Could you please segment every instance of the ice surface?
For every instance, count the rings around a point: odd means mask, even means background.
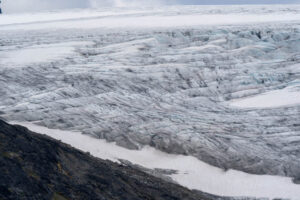
[[[86,10],[60,11],[44,13],[20,14],[5,15],[0,17],[0,26],[2,30],[26,29],[28,30],[77,28],[81,29],[100,28],[110,29],[121,28],[160,28],[183,27],[194,27],[206,25],[229,25],[258,23],[283,22],[292,22],[300,19],[300,6],[296,5],[290,6],[281,5],[272,7],[268,6],[217,6],[213,7],[209,6],[182,6],[164,7],[152,9],[129,9],[125,10],[120,8]]]
[[[273,91],[285,91],[284,95],[295,95],[296,84],[300,77],[299,65],[300,61],[300,33],[299,6],[244,6],[226,7],[169,7],[139,10],[144,13],[127,14],[138,10],[119,9],[128,13],[121,17],[112,10],[115,16],[95,17],[79,19],[81,11],[67,11],[72,13],[71,19],[56,19],[51,22],[52,13],[43,22],[25,21],[18,25],[11,18],[11,24],[4,25],[3,19],[15,16],[1,16],[0,51],[0,99],[1,117],[7,120],[28,121],[39,121],[40,125],[52,128],[83,132],[130,149],[138,149],[148,145],[165,152],[193,156],[205,162],[223,169],[234,169],[250,173],[286,176],[300,180],[300,143],[299,104],[287,104],[283,106],[240,109],[230,105],[231,102],[258,97]],[[204,27],[199,16],[213,17],[217,15],[224,16],[224,20],[237,20],[231,16],[253,16],[262,20],[276,20],[265,23],[245,21],[239,24],[227,24],[222,21],[222,26],[209,25]],[[33,53],[44,60],[33,58],[26,61],[22,52],[35,48],[40,50]],[[50,59],[44,50],[50,48],[56,59]],[[12,52],[12,58],[9,65],[4,56]],[[165,19],[169,19],[170,25],[164,28]],[[152,19],[159,20],[158,28]],[[281,21],[271,16],[282,16]],[[133,30],[135,22],[140,28]],[[194,15],[196,20],[187,22]],[[191,22],[189,27],[180,26]],[[151,24],[147,28],[142,24]]]
[[[109,143],[104,140],[97,139],[80,133],[50,129],[29,123],[12,122],[26,127],[32,131],[50,136],[51,137],[59,140],[83,151],[88,152],[92,155],[99,158],[106,159],[116,162],[120,159],[123,159],[147,168],[154,169],[169,169],[176,170],[177,174],[170,175],[172,179],[183,186],[191,189],[195,189],[212,194],[221,196],[242,197],[246,196],[251,197],[275,199],[273,198],[287,198],[291,200],[299,200],[300,194],[300,185],[293,184],[290,178],[262,175],[253,175],[234,170],[224,171],[224,170],[207,164],[191,156],[184,156],[164,153],[151,147],[147,146],[140,150],[129,150],[119,146],[114,143]]]

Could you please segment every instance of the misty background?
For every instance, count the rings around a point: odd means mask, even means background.
[[[223,4],[293,4],[295,3],[300,4],[300,0],[2,0],[2,7],[4,12],[11,13],[33,11],[51,10],[58,9],[83,8],[87,8],[108,7],[112,6],[119,7],[129,6],[130,7],[149,6],[172,5],[176,5],[180,4],[185,5],[196,5]]]

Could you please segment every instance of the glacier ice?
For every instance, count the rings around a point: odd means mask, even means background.
[[[181,7],[173,7],[132,14],[125,14],[128,24],[134,24],[133,18],[140,24],[139,17],[147,17],[151,21],[151,16],[162,17],[170,15],[172,19],[184,18],[178,22],[164,28],[160,26],[118,27],[118,19],[125,16],[104,16],[107,27],[113,19],[112,29],[94,25],[84,30],[74,26],[86,23],[84,19],[32,22],[17,24],[5,24],[0,18],[0,106],[2,117],[8,120],[34,122],[50,128],[80,131],[110,141],[115,141],[118,145],[137,150],[146,144],[163,151],[167,152],[194,156],[210,164],[226,169],[236,169],[251,173],[289,176],[300,180],[300,104],[284,106],[240,109],[229,105],[232,101],[283,89],[289,86],[299,79],[300,44],[299,5],[292,8],[272,6],[264,9],[256,6],[247,8],[239,7],[230,7],[226,9]],[[255,23],[251,20],[244,23],[226,22],[221,26],[201,24],[183,27],[187,14],[199,17],[216,14],[235,16],[244,13],[259,17],[277,15],[284,15],[289,17],[278,20]],[[59,54],[53,59],[47,59],[42,62],[28,62],[22,66],[17,53],[38,47],[37,46],[53,51]],[[68,48],[68,54],[60,53],[55,48]],[[96,23],[103,18],[92,16],[91,21]],[[44,52],[36,51],[34,57],[45,56]],[[10,55],[10,62],[5,62],[6,55]],[[63,26],[56,26],[59,21]]]

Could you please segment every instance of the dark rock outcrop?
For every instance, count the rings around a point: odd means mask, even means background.
[[[120,165],[107,161],[95,158],[60,142],[39,134],[34,133],[23,127],[14,125],[10,125],[1,120],[0,121],[0,200],[10,200],[25,199],[36,200],[72,200],[80,199],[87,200],[141,200],[154,200],[158,199],[165,200],[208,200],[210,198],[184,188],[175,184],[169,183],[133,168]]]

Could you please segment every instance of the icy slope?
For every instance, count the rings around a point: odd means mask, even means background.
[[[40,121],[40,125],[51,128],[81,131],[109,141],[115,141],[118,145],[137,150],[144,145],[149,145],[165,152],[190,155],[215,166],[226,169],[231,168],[257,174],[267,174],[294,177],[296,181],[300,179],[300,105],[295,103],[269,107],[241,109],[229,104],[242,99],[288,88],[299,79],[300,45],[299,6],[255,7],[228,7],[223,9],[195,7],[173,7],[147,11],[148,15],[138,14],[129,17],[119,16],[84,20],[60,20],[56,22],[42,22],[17,25],[13,24],[0,26],[0,106],[2,117],[8,120],[29,121]],[[38,48],[32,55],[34,62],[19,62],[26,51]],[[269,19],[263,23],[253,23],[254,20],[233,22],[246,15],[251,15],[262,20]],[[197,20],[204,16],[210,16],[223,26],[214,26],[214,22]],[[164,17],[172,19],[166,29]],[[149,18],[149,25],[143,25],[145,17]],[[45,57],[42,62],[35,57]],[[90,29],[78,29],[86,26]],[[61,52],[61,46],[67,49]],[[276,15],[283,18],[272,18]],[[186,19],[197,19],[191,22]],[[139,29],[134,28],[137,22]],[[293,92],[297,97],[297,89]]]

